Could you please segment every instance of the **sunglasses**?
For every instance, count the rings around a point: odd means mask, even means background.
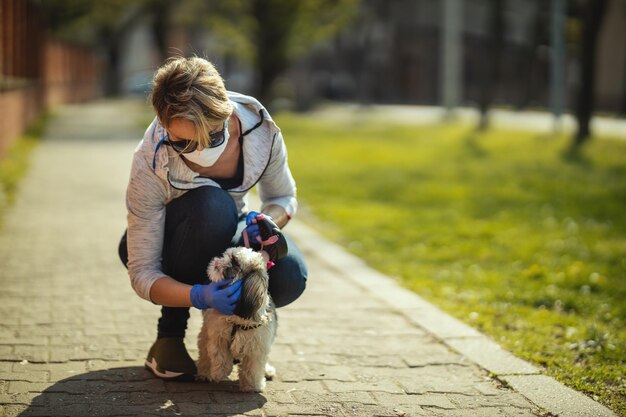
[[[177,140],[175,141],[171,140],[169,134],[167,134],[167,138],[165,144],[172,147],[176,151],[180,153],[190,153],[196,150],[199,142],[192,140]],[[223,144],[225,140],[225,130],[227,129],[227,125],[225,122],[223,129],[217,132],[210,133],[210,142],[208,148],[212,148],[217,147]]]

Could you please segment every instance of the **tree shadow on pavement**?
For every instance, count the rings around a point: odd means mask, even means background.
[[[218,383],[192,382],[165,382],[156,378],[142,367],[133,366],[94,371],[77,375],[58,381],[35,397],[28,408],[22,412],[20,416],[168,416],[195,415],[227,416],[240,415],[255,409],[260,409],[268,400],[261,394],[239,392],[238,382],[229,380]]]

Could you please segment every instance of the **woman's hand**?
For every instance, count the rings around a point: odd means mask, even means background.
[[[232,279],[223,281],[217,282],[212,282],[207,285],[197,284],[191,288],[190,298],[193,306],[199,309],[203,309],[213,308],[225,315],[233,315],[241,294],[242,280],[232,283]]]
[[[269,215],[252,211],[247,215],[246,220],[247,226],[243,233],[245,246],[250,247],[257,251],[261,250],[267,253],[270,263],[273,264],[279,259],[287,255],[288,250],[286,241],[280,229]]]
[[[260,249],[260,243],[262,240],[260,233],[259,225],[256,222],[256,217],[262,213],[254,211],[250,211],[246,217],[246,227],[244,231],[244,237],[247,233],[247,238],[246,247],[248,244],[252,248],[256,250]]]

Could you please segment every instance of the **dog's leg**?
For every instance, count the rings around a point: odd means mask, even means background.
[[[271,319],[268,325],[269,332],[269,336],[270,341],[269,346],[272,345],[275,338],[278,324],[278,319],[274,303],[270,300],[270,304],[268,309],[271,313]],[[266,360],[269,356],[269,348],[266,356],[265,373],[266,380],[272,380],[276,374],[276,369]]]
[[[213,381],[220,381],[228,377],[232,371],[233,367],[233,357],[230,350],[230,338],[224,332],[220,332],[212,337],[215,341],[209,345],[208,353],[211,357],[210,378]]]
[[[200,332],[198,336],[198,341],[199,359],[197,365],[198,379],[203,380],[210,380],[211,356],[209,352],[209,344],[212,342],[210,336],[208,329],[209,328],[206,316],[203,321],[202,327]]]
[[[276,374],[276,370],[268,361],[265,365],[265,376],[266,380],[272,380],[273,378]]]
[[[261,392],[265,389],[266,383],[265,373],[268,356],[269,355],[259,352],[259,354],[248,355],[244,356],[240,365],[239,366],[239,376],[240,390],[243,392]]]

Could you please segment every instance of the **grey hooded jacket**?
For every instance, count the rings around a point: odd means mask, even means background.
[[[126,199],[128,227],[128,270],[132,287],[140,297],[150,301],[150,289],[155,281],[166,275],[161,271],[161,255],[163,244],[165,217],[165,205],[184,194],[188,190],[207,185],[219,187],[217,183],[189,169],[176,152],[170,146],[157,146],[160,139],[167,133],[156,117],[146,131],[134,154]],[[234,112],[241,122],[243,132],[251,131],[245,136],[243,143],[244,177],[241,186],[227,190],[234,200],[239,214],[248,211],[247,192],[257,184],[263,210],[268,205],[280,205],[291,218],[297,211],[296,186],[288,165],[286,148],[280,130],[264,107],[254,98],[229,91],[229,99],[234,103]]]

